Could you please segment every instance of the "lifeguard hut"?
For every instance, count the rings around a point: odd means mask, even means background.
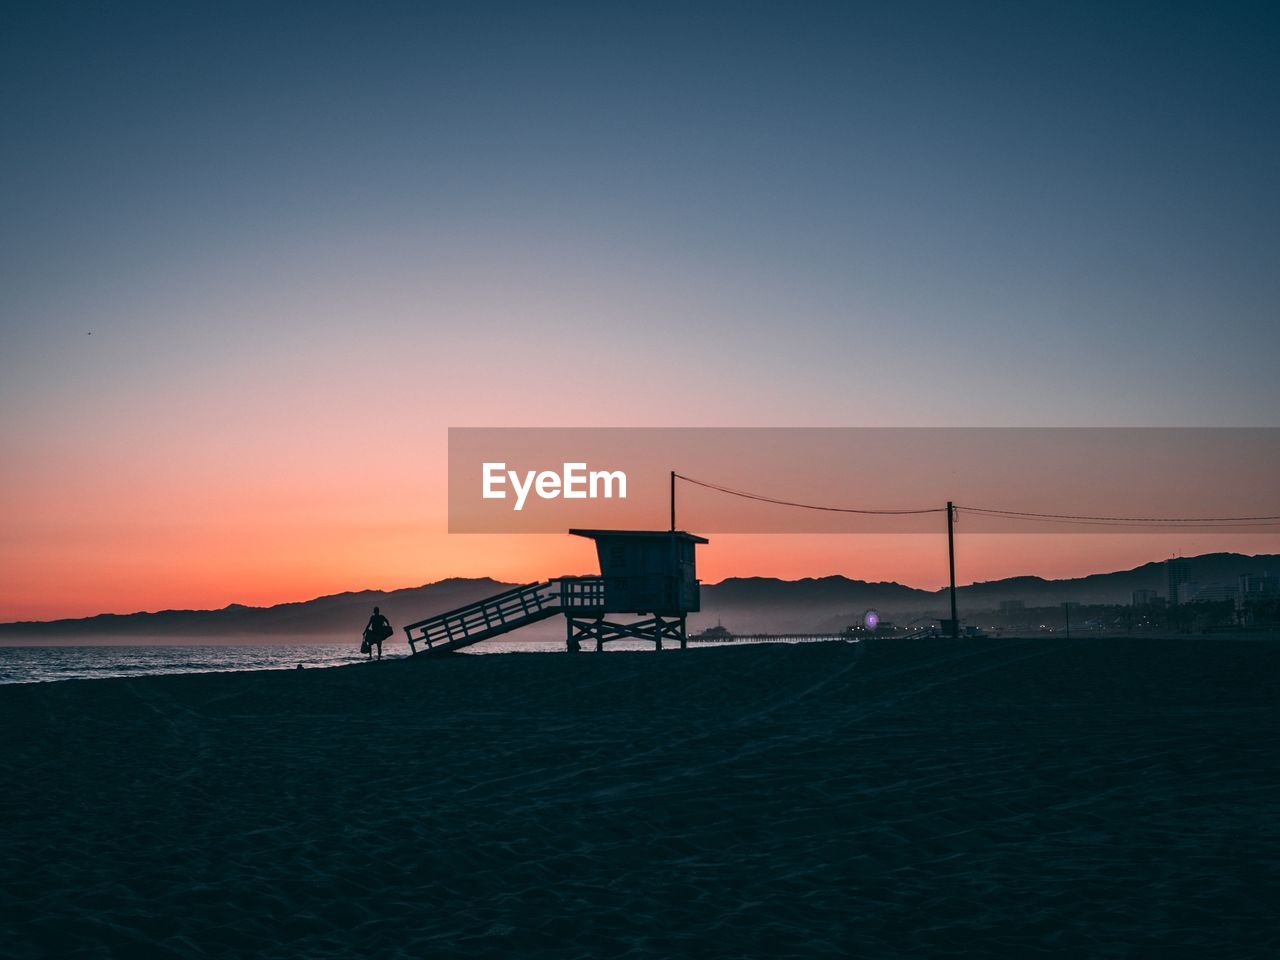
[[[525,585],[409,625],[403,629],[414,654],[455,650],[558,614],[566,616],[566,644],[571,652],[580,650],[583,642],[594,640],[597,651],[612,640],[633,639],[652,641],[660,651],[665,640],[687,647],[686,615],[700,610],[699,583],[696,576],[695,547],[709,540],[683,531],[589,530],[576,528],[568,533],[594,540],[601,572],[598,576],[566,577]],[[642,618],[623,621],[622,614]]]
[[[573,530],[568,533],[595,541],[601,576],[589,579],[600,583],[603,592],[595,605],[580,608],[566,604],[568,649],[579,650],[581,641],[595,639],[598,650],[609,640],[632,638],[653,641],[660,650],[664,639],[678,642],[683,649],[687,644],[686,614],[700,610],[699,582],[696,576],[695,546],[709,540],[681,531]],[[625,624],[605,619],[606,614],[649,615],[648,619]]]

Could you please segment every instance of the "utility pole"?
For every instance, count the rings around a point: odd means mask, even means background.
[[[1070,640],[1069,602],[1065,601],[1064,600],[1063,605],[1064,614],[1066,639]]]
[[[956,595],[954,544],[954,509],[953,502],[948,501],[946,510],[947,514],[947,525],[950,583],[950,633],[953,638],[958,638],[959,630]]]
[[[674,533],[676,530],[676,473],[673,469],[670,473],[670,532]]]

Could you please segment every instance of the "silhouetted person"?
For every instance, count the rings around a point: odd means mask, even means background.
[[[393,629],[385,616],[381,614],[379,608],[375,606],[373,613],[364,630],[364,638],[361,651],[367,653],[370,659],[372,658],[372,649],[376,645],[379,660],[382,657],[382,642],[393,634]]]

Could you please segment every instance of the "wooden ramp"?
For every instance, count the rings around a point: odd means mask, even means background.
[[[591,611],[599,608],[603,601],[603,580],[597,577],[565,577],[558,579],[523,585],[405,626],[406,637],[413,653],[444,653],[462,648],[568,611]]]

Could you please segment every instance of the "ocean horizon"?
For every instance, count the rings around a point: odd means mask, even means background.
[[[134,643],[0,646],[0,685],[177,674],[296,669],[341,667],[371,662],[352,644],[337,642],[284,643],[269,641],[169,644]],[[565,653],[565,641],[546,638],[524,639],[503,636],[457,652],[461,655],[491,655],[509,653]],[[383,661],[409,658],[407,644],[399,642],[385,645]],[[641,641],[618,641],[609,644],[609,650],[653,651],[652,644]],[[703,646],[691,639],[690,646]],[[718,642],[716,646],[735,645]]]

